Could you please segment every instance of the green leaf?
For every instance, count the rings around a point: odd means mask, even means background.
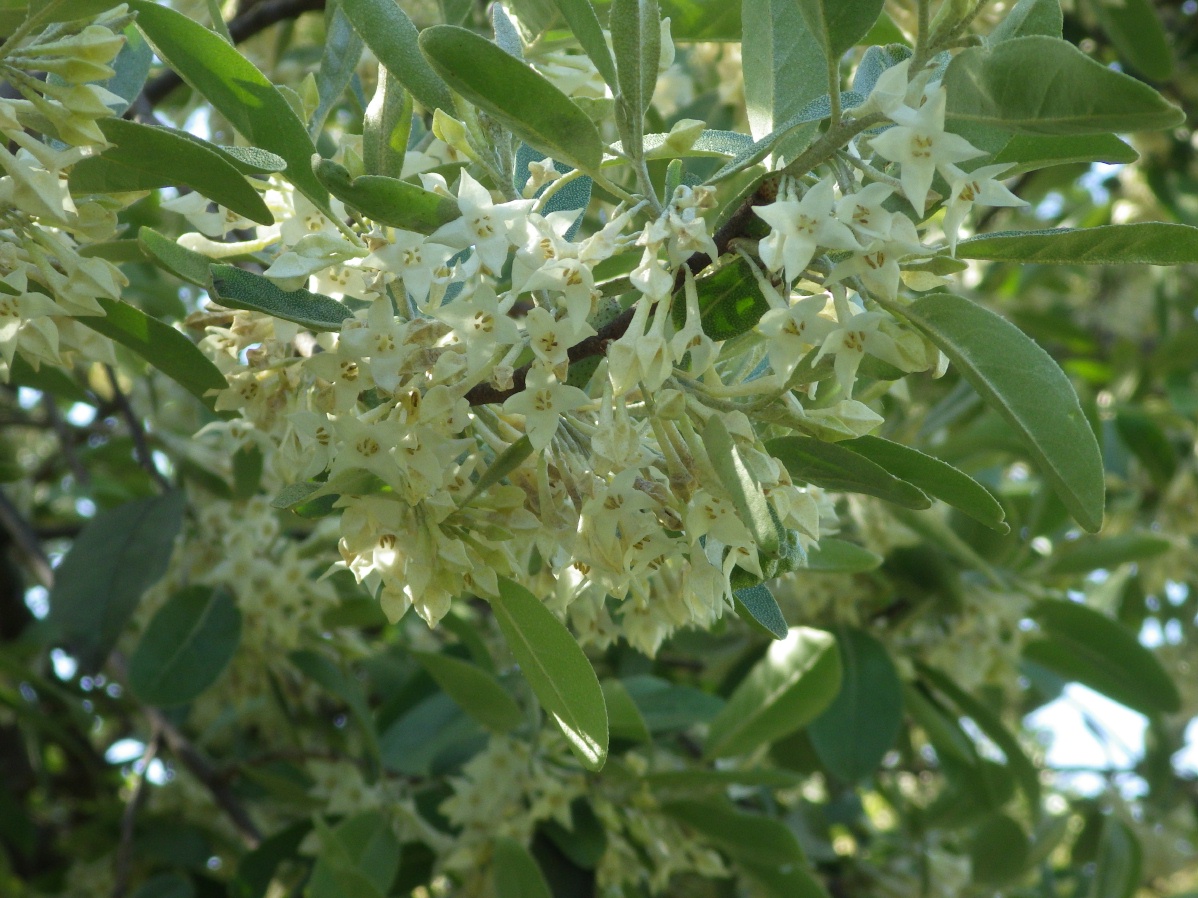
[[[989,311],[956,295],[942,293],[927,295],[906,306],[893,306],[891,310],[905,317],[937,345],[988,404],[998,412],[1019,435],[1041,471],[1076,521],[1092,533],[1101,527],[1105,497],[1104,477],[1100,450],[1068,379],[1049,355],[1014,326]]]
[[[413,116],[412,95],[384,68],[380,66],[375,93],[364,113],[362,135],[362,152],[364,172],[369,176],[383,176],[396,179],[401,177],[407,148],[411,135]]]
[[[806,570],[814,572],[828,572],[859,573],[877,569],[884,562],[882,557],[856,544],[832,537],[824,537],[819,540],[818,544],[808,551]]]
[[[148,227],[142,226],[138,232],[138,243],[144,253],[165,270],[183,280],[206,289],[210,286],[211,278],[210,266],[212,262],[206,256],[181,246],[173,240]]]
[[[1104,820],[1099,841],[1095,872],[1086,898],[1130,898],[1137,893],[1141,878],[1142,851],[1137,837],[1128,825],[1114,816],[1109,816]]]
[[[400,866],[401,847],[393,832],[391,821],[380,811],[369,811],[346,818],[330,830],[318,816],[313,819],[322,845],[306,890],[307,898],[372,898],[388,894]]]
[[[770,867],[753,864],[742,860],[738,862],[743,872],[769,894],[779,898],[829,898],[828,893],[820,882],[806,866],[786,865],[779,867]]]
[[[983,821],[974,832],[969,847],[972,877],[979,883],[990,886],[997,886],[1005,884],[1016,878],[1024,869],[1028,860],[1030,847],[1027,835],[1019,824],[1007,814],[993,814]]]
[[[605,82],[614,90],[618,89],[616,70],[610,49],[595,10],[589,0],[555,0],[556,6],[569,26],[583,50],[590,59]]]
[[[711,722],[703,755],[709,759],[749,753],[761,745],[773,742],[807,724],[822,712],[836,696],[841,684],[841,665],[838,648],[832,635],[823,631],[800,627],[793,628],[785,639],[771,644],[767,652],[737,688],[718,715]]]
[[[335,162],[321,159],[315,162],[313,168],[318,179],[334,196],[378,223],[428,235],[441,226],[461,216],[458,205],[454,200],[431,192],[408,182],[379,175],[367,175],[351,178],[347,170]]]
[[[1047,576],[1075,575],[1099,569],[1113,570],[1120,565],[1161,555],[1173,547],[1173,541],[1152,531],[1139,530],[1104,538],[1083,538],[1059,544],[1045,566],[1043,573]]]
[[[506,733],[518,726],[522,719],[521,709],[496,679],[481,668],[471,663],[448,655],[423,652],[411,652],[411,654],[446,693],[465,711],[494,733]]]
[[[786,637],[789,628],[772,592],[761,583],[754,586],[738,589],[733,592],[734,605],[738,615],[748,623],[755,626],[773,638],[782,639]]]
[[[652,788],[659,791],[699,792],[711,790],[723,793],[731,786],[764,787],[774,789],[789,789],[803,784],[807,780],[803,775],[783,769],[763,768],[746,769],[700,769],[670,770],[645,774],[641,779]]]
[[[1178,461],[1177,452],[1161,427],[1147,414],[1135,408],[1123,408],[1115,414],[1115,427],[1121,440],[1144,467],[1158,488],[1165,488],[1176,473]]]
[[[323,52],[316,78],[316,85],[319,102],[310,119],[309,132],[314,138],[322,131],[328,114],[350,84],[362,54],[363,42],[346,13],[342,2],[330,6],[330,11],[326,18],[326,29]]]
[[[982,485],[954,467],[938,459],[898,443],[872,436],[864,436],[836,444],[858,453],[879,465],[897,477],[917,487],[927,494],[949,504],[994,530],[1004,533],[1009,532],[1003,508]]]
[[[781,538],[774,516],[759,483],[748,467],[718,414],[711,414],[703,429],[702,439],[710,461],[721,483],[727,492],[738,515],[748,528],[759,548],[766,556],[773,557],[778,554]]]
[[[113,117],[101,120],[99,124],[111,146],[100,155],[81,160],[71,169],[70,184],[73,193],[115,193],[157,189],[164,186],[185,185],[242,216],[264,225],[273,224],[273,217],[260,195],[218,149],[196,138],[182,137],[170,129],[143,125]]]
[[[856,492],[877,497],[904,507],[922,509],[930,507],[930,500],[918,488],[895,477],[883,468],[858,453],[837,444],[806,436],[789,436],[768,440],[765,444],[766,451],[780,461],[794,479],[839,492]]]
[[[233,597],[224,588],[195,585],[176,592],[151,619],[129,661],[129,684],[135,695],[144,702],[161,707],[173,707],[191,702],[219,678],[238,647],[241,633],[241,614]]]
[[[110,107],[117,116],[123,115],[136,99],[143,89],[153,63],[153,52],[136,28],[131,25],[124,29],[125,44],[111,65],[115,73],[112,78],[99,84],[124,100],[123,105]]]
[[[797,838],[792,830],[782,821],[761,815],[741,812],[725,799],[681,799],[662,802],[661,810],[694,831],[701,839],[718,847],[734,859],[768,867],[780,867],[805,864],[805,858]]]
[[[345,319],[352,317],[350,310],[333,298],[304,289],[284,291],[268,278],[231,265],[218,264],[211,267],[213,297],[219,304],[232,308],[251,310],[296,323],[313,330],[324,331],[339,331]]]
[[[76,320],[93,330],[129,348],[198,398],[210,409],[214,408],[214,398],[206,393],[227,389],[228,383],[216,367],[185,335],[127,303],[101,297],[96,299],[105,311],[105,316],[79,316]]]
[[[902,686],[895,666],[884,646],[865,632],[857,629],[846,629],[837,634],[842,670],[841,687],[834,700],[808,727],[810,739],[823,765],[843,782],[856,783],[873,773],[896,740],[902,725]]]
[[[903,683],[903,705],[906,712],[921,729],[939,757],[953,760],[969,766],[975,765],[978,760],[977,752],[969,738],[960,727],[958,721],[927,695],[918,684]]]
[[[522,844],[507,836],[497,836],[494,843],[493,864],[496,898],[552,898],[552,894],[541,870],[533,856]]]
[[[304,649],[291,652],[288,657],[292,664],[310,679],[329,692],[343,700],[356,720],[363,735],[367,750],[371,757],[377,760],[380,756],[380,748],[376,730],[363,685],[356,679],[347,675],[333,661],[316,651]]]
[[[742,60],[746,107],[751,133],[759,141],[771,134],[783,123],[793,118],[811,101],[828,92],[827,68],[821,44],[807,26],[795,0],[742,0]],[[788,138],[778,146],[777,152],[787,158],[793,158],[804,148],[816,131],[812,123],[793,129]]]
[[[1174,74],[1174,57],[1169,41],[1157,12],[1147,0],[1123,0],[1118,6],[1095,2],[1091,9],[1123,59],[1134,69],[1153,81],[1168,81]]]
[[[491,599],[492,608],[507,643],[540,704],[564,733],[574,753],[588,770],[600,770],[605,762],[608,748],[608,719],[602,691],[592,666],[570,632],[541,601],[525,588],[510,580],[499,578],[499,597]]]
[[[1002,175],[1006,177],[1055,165],[1098,162],[1127,164],[1135,161],[1140,157],[1136,150],[1113,134],[1080,135],[1014,135],[994,158],[994,163],[1011,165]]]
[[[684,730],[695,724],[708,722],[714,718],[724,706],[724,702],[718,697],[691,687],[676,685],[652,676],[643,675],[622,679],[622,684],[636,705],[650,732],[654,734]]]
[[[429,111],[440,109],[451,115],[455,112],[452,94],[446,84],[428,64],[419,51],[417,30],[407,15],[394,0],[341,0],[343,9],[382,66],[404,86],[419,103]]]
[[[756,146],[751,136],[732,131],[706,129],[688,146],[673,143],[670,132],[644,134],[642,143],[645,159],[700,158],[719,158],[736,157]]]
[[[1138,642],[1135,634],[1119,623],[1080,603],[1057,600],[1041,600],[1034,605],[1031,614],[1040,626],[1043,635],[1028,642],[1024,647],[1023,656],[1069,680],[1074,680],[1128,707],[1149,715],[1159,712],[1174,713],[1180,708],[1180,698],[1177,686],[1155,655]]]
[[[281,157],[259,147],[251,146],[237,146],[221,145],[216,148],[236,167],[244,174],[248,175],[277,173],[285,171],[288,163]]]
[[[134,894],[132,898],[195,898],[195,888],[191,879],[179,873],[163,873],[155,875],[144,881]]]
[[[281,93],[252,63],[214,32],[171,8],[148,0],[130,0],[129,7],[138,14],[137,23],[160,57],[190,86],[210,102],[249,143],[275,154],[287,162],[286,176],[297,189],[322,211],[331,216],[326,192],[312,174],[309,160],[316,150],[305,127]]]
[[[532,453],[532,445],[527,436],[521,436],[499,455],[479,478],[468,497],[463,501],[462,506],[469,505],[471,501],[490,487],[498,483],[518,468]]]
[[[645,743],[652,739],[645,719],[623,683],[616,679],[605,679],[601,685],[608,714],[610,735],[614,739],[622,739]]]
[[[1019,37],[1037,35],[1060,38],[1063,30],[1063,16],[1060,0],[1019,0],[1011,8],[987,38],[986,43],[991,46],[1004,41]]]
[[[660,13],[657,0],[614,0],[611,7],[609,25],[614,53],[618,86],[616,93],[616,120],[624,149],[635,159],[643,153],[642,140],[645,114],[650,105],[656,84],[660,55]]]
[[[962,689],[947,675],[940,671],[917,662],[917,668],[923,679],[937,690],[963,714],[971,719],[977,726],[1005,755],[1006,765],[1014,775],[1032,807],[1040,808],[1040,787],[1039,772],[1028,758],[1018,741],[1005,726],[997,713],[988,706]]]
[[[1183,123],[1185,113],[1143,82],[1102,65],[1066,41],[1044,36],[1026,36],[1009,39],[990,47],[971,47],[954,56],[942,80],[947,93],[947,121],[988,126],[1025,134],[1092,134],[1172,128]]]
[[[592,174],[598,171],[603,153],[602,143],[598,132],[588,116],[554,85],[526,64],[506,53],[493,43],[468,30],[448,25],[438,25],[425,30],[420,37],[420,47],[435,68],[455,90],[469,101],[501,122],[526,143],[557,160]]]
[[[84,526],[55,572],[54,584],[50,594],[48,624],[56,640],[78,661],[80,672],[91,673],[101,668],[143,595],[166,571],[182,521],[186,499],[182,492],[174,491],[158,497],[133,501],[99,514]]]
[[[711,273],[699,278],[695,282],[703,332],[716,341],[728,340],[752,329],[769,307],[750,265],[743,257],[737,256]],[[679,302],[672,307],[676,325],[682,327],[686,307]]]
[[[970,238],[958,244],[957,255],[962,258],[1015,262],[1021,264],[1133,264],[1174,265],[1198,262],[1198,227],[1175,223],[1144,222],[1118,225],[1107,225],[1076,229],[1072,228],[1000,232]]]
[[[869,32],[881,13],[884,0],[797,0],[798,6],[809,28],[820,42],[826,58],[839,58]]]

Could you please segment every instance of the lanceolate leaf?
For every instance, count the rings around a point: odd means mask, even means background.
[[[660,51],[660,15],[657,0],[614,0],[611,7],[610,26],[618,82],[616,118],[625,147],[634,157],[640,155],[645,113],[651,101],[656,83]]]
[[[55,571],[55,583],[50,595],[49,627],[56,641],[61,642],[78,662],[81,672],[94,672],[102,666],[140,600],[143,593],[165,573],[182,520],[186,497],[176,490],[155,498],[137,500],[96,515],[75,539],[71,549]]]
[[[1004,41],[990,48],[974,46],[959,53],[949,65],[943,79],[948,98],[947,116],[950,121],[990,126],[1025,134],[1094,134],[1171,128],[1184,122],[1184,113],[1145,83],[1104,66],[1064,40],[1042,36],[1026,36]]]
[[[351,179],[345,168],[329,160],[321,159],[314,164],[314,171],[318,179],[334,196],[376,222],[398,228],[429,234],[442,225],[460,216],[458,204],[452,199],[435,194],[409,182],[379,175],[366,175]]]
[[[831,537],[822,537],[816,546],[809,550],[805,570],[816,572],[832,572],[855,573],[873,570],[879,567],[883,561],[882,557],[853,543]]]
[[[1181,702],[1177,687],[1154,654],[1139,643],[1134,634],[1117,622],[1082,604],[1058,600],[1042,600],[1034,606],[1032,616],[1041,626],[1044,636],[1028,643],[1024,649],[1024,656],[1068,679],[1075,680],[1129,707],[1146,714],[1177,712]]]
[[[903,480],[914,485],[926,493],[959,509],[987,526],[1004,533],[1009,531],[1002,507],[983,486],[951,465],[904,445],[873,436],[866,436],[842,442],[838,445],[859,453]]]
[[[703,331],[715,341],[727,340],[751,330],[770,307],[765,298],[749,264],[744,258],[739,257],[720,267],[713,273],[697,279],[695,283],[701,315]],[[672,307],[676,322],[681,327],[685,307],[679,301]]]
[[[464,710],[486,727],[496,733],[509,732],[520,723],[522,716],[519,706],[494,678],[481,668],[466,661],[443,654],[423,652],[411,652],[412,656],[420,663],[441,688],[447,694]]]
[[[760,549],[768,556],[776,555],[780,544],[780,536],[762,489],[753,476],[719,416],[713,414],[708,420],[703,431],[703,441],[710,461],[744,524],[748,527]]]
[[[820,41],[828,57],[837,59],[853,46],[867,33],[877,20],[882,10],[884,0],[797,0],[798,5],[811,31]]]
[[[419,51],[417,30],[407,15],[394,0],[342,0],[342,7],[368,46],[388,72],[398,80],[426,110],[441,109],[450,115],[454,112],[453,97],[445,83],[429,65]]]
[[[1198,262],[1198,227],[1178,223],[1144,222],[1074,229],[1066,228],[985,234],[960,242],[956,254],[962,258],[1016,262],[1020,264],[1038,263],[1061,264],[1136,264],[1175,265]]]
[[[742,50],[746,104],[751,133],[756,140],[764,138],[805,107],[810,101],[828,92],[827,69],[821,44],[807,26],[795,0],[742,0],[743,45]],[[814,124],[795,130],[779,147],[783,155],[793,156],[803,149],[816,129]]]
[[[304,126],[278,89],[249,61],[217,34],[169,7],[146,0],[130,0],[129,7],[138,14],[137,23],[158,54],[194,89],[203,96],[252,144],[274,153],[287,162],[286,178],[317,207],[330,215],[327,194],[311,172],[310,159],[316,150]]]
[[[103,335],[131,349],[164,374],[176,381],[210,408],[214,408],[214,398],[208,392],[226,389],[229,384],[213,363],[182,333],[125,302],[99,298],[98,302],[105,310],[105,316],[79,316],[76,320]]]
[[[211,276],[211,261],[201,254],[188,249],[150,228],[142,226],[138,233],[138,243],[142,250],[161,267],[183,280],[206,289],[210,286]]]
[[[1144,530],[1135,530],[1105,538],[1088,537],[1060,544],[1048,560],[1043,572],[1050,576],[1063,575],[1074,575],[1100,569],[1112,571],[1121,564],[1143,560],[1165,553],[1174,545],[1171,540],[1159,534]]]
[[[305,326],[314,330],[329,331],[339,330],[343,321],[352,316],[350,310],[333,298],[306,290],[284,291],[269,279],[233,265],[212,265],[212,282],[216,300],[227,307],[256,311]]]
[[[1173,51],[1159,17],[1152,4],[1144,0],[1124,0],[1118,6],[1100,3],[1094,5],[1093,10],[1102,28],[1111,39],[1120,54],[1133,68],[1153,81],[1166,81],[1172,76],[1174,69]]]
[[[1105,497],[1104,475],[1099,447],[1067,378],[1050,356],[1014,326],[985,309],[958,296],[940,293],[927,295],[906,306],[894,306],[892,310],[906,317],[936,344],[989,405],[1001,414],[1020,436],[1039,468],[1077,522],[1092,533],[1101,527]]]
[[[727,799],[681,799],[662,803],[662,810],[695,831],[704,840],[717,846],[736,860],[772,867],[780,867],[803,864],[805,859],[802,849],[793,831],[780,820],[739,811]]]
[[[895,741],[901,728],[903,711],[902,685],[893,662],[883,645],[862,630],[850,629],[838,634],[842,671],[842,685],[835,699],[808,727],[811,741],[824,766],[845,783],[854,783],[872,774]]]
[[[420,37],[420,47],[435,68],[454,90],[481,109],[494,116],[525,142],[555,159],[592,174],[598,171],[603,151],[599,133],[586,113],[539,73],[474,32],[454,26],[440,25],[425,30]]]
[[[807,628],[792,628],[785,639],[771,644],[765,657],[760,660],[711,722],[704,752],[706,757],[715,758],[748,753],[761,745],[773,742],[809,723],[835,698],[841,682],[841,664],[835,640],[828,632]]]
[[[329,112],[349,85],[362,54],[363,42],[345,12],[343,2],[330,5],[331,12],[327,17],[326,36],[316,83],[319,102],[309,121],[309,132],[315,137],[321,132]]]
[[[550,889],[534,857],[522,844],[507,836],[498,836],[495,840],[493,855],[494,884],[496,898],[551,898]]]
[[[919,664],[918,669],[923,678],[957,708],[961,715],[971,718],[978,728],[995,743],[1005,756],[1007,766],[1015,776],[1033,808],[1039,808],[1040,788],[1039,773],[1027,756],[1017,740],[1006,727],[996,712],[957,685],[950,677],[941,671]]]
[[[100,121],[105,137],[114,145],[100,155],[81,160],[71,170],[70,185],[74,193],[132,192],[176,185],[188,186],[217,203],[260,224],[271,225],[274,218],[258,193],[219,149],[189,135],[181,136],[170,129],[148,126],[117,118],[109,118]]]
[[[995,164],[1009,163],[1010,167],[1003,173],[1005,177],[1054,165],[1095,162],[1128,164],[1140,158],[1136,150],[1113,134],[1081,135],[1014,135],[994,158]]]
[[[225,589],[202,586],[190,586],[173,595],[151,620],[129,660],[129,680],[131,689],[142,701],[162,707],[172,707],[190,702],[216,681],[237,649],[241,631],[241,615],[233,598]]]
[[[794,479],[835,491],[864,493],[908,508],[921,509],[930,507],[930,501],[924,493],[916,487],[895,477],[882,467],[862,455],[833,443],[810,437],[791,436],[772,439],[765,443],[766,450],[783,464]]]
[[[605,762],[608,748],[608,719],[602,691],[593,668],[572,635],[544,604],[525,588],[501,577],[499,596],[491,600],[493,611],[507,643],[540,704],[564,733],[574,753],[588,770],[600,770]]]
[[[784,639],[788,632],[788,626],[778,604],[771,591],[761,583],[754,586],[735,590],[733,595],[736,611],[746,622],[759,626],[775,639]]]
[[[1136,835],[1126,823],[1111,814],[1103,823],[1099,842],[1094,875],[1087,898],[1131,898],[1138,890],[1141,878],[1142,851]]]
[[[556,5],[585,52],[607,84],[614,90],[618,90],[618,85],[614,61],[595,10],[589,0],[555,0]]]

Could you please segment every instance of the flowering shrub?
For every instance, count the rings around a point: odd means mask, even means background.
[[[1061,193],[1086,167],[1135,161],[1128,135],[1184,129],[1184,112],[1150,84],[1061,37],[1081,21],[1100,29],[1134,71],[1159,84],[1173,76],[1166,31],[1145,2],[1062,13],[1058,0],[999,3],[761,0],[728,5],[677,0],[514,0],[510,3],[258,0],[225,21],[221,3],[53,0],[2,9],[0,359],[15,423],[46,425],[11,439],[4,529],[41,591],[11,581],[0,748],[17,758],[0,831],[0,885],[17,895],[430,896],[1079,893],[1115,896],[1193,888],[1194,820],[1175,788],[1194,779],[1169,763],[1197,709],[1191,679],[1192,377],[1166,350],[1142,372],[1092,334],[1069,292],[1132,263],[1159,295],[1155,340],[1187,352],[1194,330],[1172,266],[1198,261],[1198,230],[1178,211],[1103,214],[1095,197]],[[1120,782],[1082,792],[1058,775],[1022,719],[1073,681],[1149,718],[1140,794]]]

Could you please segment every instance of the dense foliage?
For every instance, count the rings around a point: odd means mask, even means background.
[[[375,898],[386,896],[1092,896],[1198,894],[1198,781],[1185,730],[1198,714],[1198,481],[1196,475],[1198,165],[1185,111],[1194,97],[1198,4],[972,0],[439,0],[4,0],[0,5],[0,474],[0,895]],[[1067,707],[1080,683],[1143,719],[1144,737],[1086,718],[1113,760],[1085,770],[1055,761],[1051,709]]]

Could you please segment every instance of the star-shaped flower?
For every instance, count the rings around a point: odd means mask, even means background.
[[[797,279],[820,249],[856,250],[860,247],[851,230],[833,215],[834,196],[832,179],[825,178],[809,189],[801,200],[787,199],[768,205],[754,208],[754,212],[772,227],[771,234],[759,242],[759,255],[769,270],[774,271],[784,268],[787,282]]]

